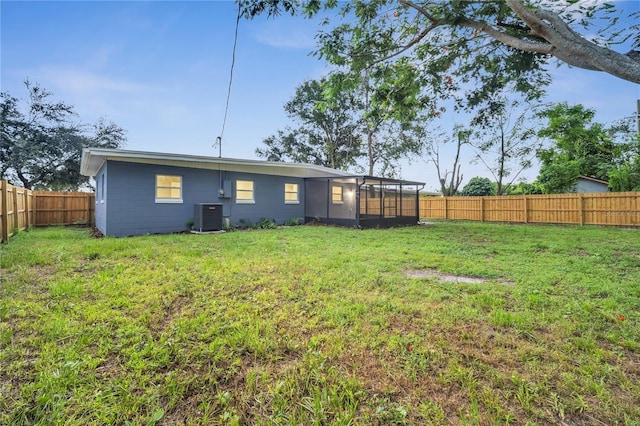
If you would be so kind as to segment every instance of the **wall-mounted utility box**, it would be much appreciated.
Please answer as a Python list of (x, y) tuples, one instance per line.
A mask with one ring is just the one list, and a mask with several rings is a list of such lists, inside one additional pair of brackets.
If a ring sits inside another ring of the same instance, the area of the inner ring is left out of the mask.
[(227, 180), (223, 180), (222, 185), (220, 189), (219, 187), (218, 198), (224, 199), (231, 198), (231, 191), (232, 193), (231, 186), (231, 181)]
[(217, 231), (223, 229), (223, 208), (222, 204), (210, 204), (202, 203), (195, 205), (194, 214), (194, 230), (198, 232)]

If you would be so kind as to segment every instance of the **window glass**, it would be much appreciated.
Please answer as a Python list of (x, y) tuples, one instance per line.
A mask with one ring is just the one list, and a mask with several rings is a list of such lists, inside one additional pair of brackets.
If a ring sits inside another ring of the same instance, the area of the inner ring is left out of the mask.
[(238, 180), (236, 182), (236, 203), (254, 203), (254, 181)]
[(299, 203), (298, 186), (298, 184), (292, 183), (285, 183), (285, 193), (284, 191), (285, 199), (285, 203), (295, 204)]
[(156, 175), (156, 202), (182, 202), (182, 176), (160, 175)]
[(100, 200), (103, 201), (104, 201), (104, 191), (105, 181), (105, 177), (104, 172), (102, 175), (101, 173), (101, 177), (100, 194)]
[(332, 203), (336, 204), (340, 204), (343, 203), (343, 187), (341, 186), (332, 186)]

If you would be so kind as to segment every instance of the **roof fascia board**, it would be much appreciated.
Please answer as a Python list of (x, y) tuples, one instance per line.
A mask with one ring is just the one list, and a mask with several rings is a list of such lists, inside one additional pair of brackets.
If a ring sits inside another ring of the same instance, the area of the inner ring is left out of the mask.
[(99, 165), (108, 160), (115, 161), (150, 164), (217, 170), (290, 176), (295, 177), (345, 176), (350, 173), (309, 164), (268, 162), (257, 160), (248, 160), (172, 154), (92, 148), (83, 150), (81, 173), (88, 176), (93, 176), (99, 169)]
[(592, 178), (587, 176), (581, 176), (583, 175), (579, 176), (578, 175), (578, 179), (581, 179), (594, 182), (603, 184), (608, 185), (608, 181), (601, 180), (596, 178)]

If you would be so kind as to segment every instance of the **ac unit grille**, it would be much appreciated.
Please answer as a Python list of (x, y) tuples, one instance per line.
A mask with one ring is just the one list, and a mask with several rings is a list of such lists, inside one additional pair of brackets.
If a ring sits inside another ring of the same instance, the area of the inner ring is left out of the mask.
[(200, 232), (217, 231), (223, 229), (223, 208), (222, 204), (208, 204), (202, 203), (195, 205), (194, 216), (194, 230)]

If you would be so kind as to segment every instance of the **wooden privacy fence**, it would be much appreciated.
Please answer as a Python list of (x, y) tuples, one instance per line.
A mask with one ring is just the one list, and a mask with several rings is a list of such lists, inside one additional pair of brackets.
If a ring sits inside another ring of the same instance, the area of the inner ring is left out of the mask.
[(35, 209), (34, 196), (32, 191), (10, 185), (5, 180), (0, 180), (0, 242), (6, 242), (16, 229), (24, 229), (32, 225), (35, 219), (34, 216)]
[(34, 191), (35, 197), (35, 226), (62, 225), (93, 224), (95, 211), (95, 193), (83, 192), (64, 192)]
[(640, 192), (620, 192), (612, 193), (561, 194), (547, 195), (470, 197), (425, 197), (420, 199), (420, 218), (429, 218), (456, 219), (496, 222), (545, 223), (591, 225), (640, 226)]
[(65, 192), (33, 191), (11, 185), (2, 179), (0, 183), (0, 241), (5, 242), (15, 231), (34, 226), (85, 224), (94, 224), (95, 207), (95, 194), (84, 192)]

